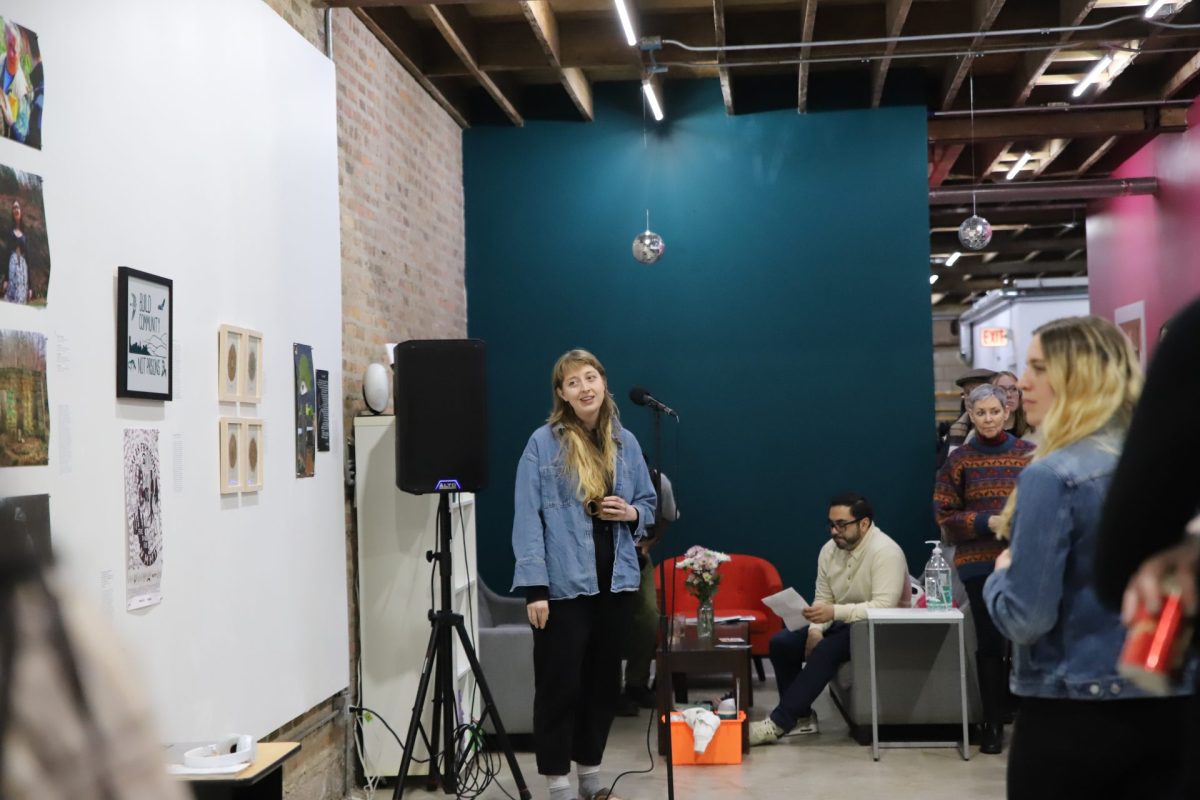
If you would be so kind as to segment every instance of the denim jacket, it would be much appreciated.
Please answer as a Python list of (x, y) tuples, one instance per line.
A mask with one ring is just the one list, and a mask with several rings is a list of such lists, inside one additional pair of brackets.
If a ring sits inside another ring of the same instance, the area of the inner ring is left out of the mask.
[[(565, 599), (599, 592), (592, 521), (577, 494), (575, 477), (566, 473), (561, 462), (559, 436), (561, 429), (544, 425), (532, 434), (520, 459), (516, 474), (512, 541), (516, 561), (512, 589), (528, 586), (549, 586), (549, 599)], [(636, 507), (639, 517), (634, 531), (626, 521), (613, 524), (615, 557), (611, 590), (615, 592), (637, 590), (640, 584), (640, 571), (634, 541), (645, 537), (647, 525), (653, 525), (657, 499), (641, 449), (635, 437), (614, 420), (613, 436), (619, 441), (613, 493)]]
[[(1098, 526), (1103, 502), (1117, 462), (1122, 441), (1121, 431), (1108, 428), (1031, 463), (1022, 473), (1017, 484), (1017, 505), (1012, 527), (1011, 567), (993, 572), (984, 586), (984, 597), (990, 616), (1002, 634), (1014, 643), (1011, 689), (1016, 695), (1046, 698), (1098, 700), (1144, 697), (1148, 694), (1118, 674), (1116, 666), (1126, 633), (1118, 614), (1103, 608), (1092, 586)], [(1178, 690), (1179, 695), (1191, 693), (1189, 688)]]

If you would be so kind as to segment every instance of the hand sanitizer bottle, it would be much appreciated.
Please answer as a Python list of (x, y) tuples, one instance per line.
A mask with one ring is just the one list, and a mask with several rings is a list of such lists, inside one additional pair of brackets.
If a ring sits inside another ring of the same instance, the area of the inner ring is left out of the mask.
[(938, 541), (930, 540), (925, 543), (934, 545), (931, 557), (926, 566), (924, 574), (924, 586), (926, 594), (926, 605), (928, 609), (935, 610), (951, 609), (952, 605), (952, 589), (950, 568), (944, 558)]

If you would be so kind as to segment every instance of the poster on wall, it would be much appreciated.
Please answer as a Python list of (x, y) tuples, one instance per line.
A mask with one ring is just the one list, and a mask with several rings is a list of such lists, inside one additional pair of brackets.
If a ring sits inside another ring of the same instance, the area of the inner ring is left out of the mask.
[(48, 461), (50, 422), (46, 374), (46, 337), (39, 333), (15, 330), (0, 330), (0, 467), (47, 465)]
[(127, 610), (135, 610), (162, 602), (161, 585), (163, 538), (161, 499), (161, 475), (158, 442), (158, 431), (153, 429), (124, 429), (124, 463), (126, 530), (126, 574)]
[(42, 564), (50, 564), (51, 558), (49, 494), (40, 494), (0, 498), (0, 558), (10, 564), (19, 559), (30, 557)]
[(3, 66), (0, 72), (0, 89), (4, 90), (0, 105), (0, 120), (3, 136), (41, 150), (45, 86), (43, 66), (37, 34), (5, 17), (0, 17), (4, 33), (4, 53)]
[(316, 370), (316, 379), (318, 420), (317, 427), (318, 436), (317, 443), (318, 452), (328, 452), (330, 448), (330, 420), (329, 397), (329, 375), (327, 370)]
[(316, 441), (315, 419), (316, 403), (315, 373), (313, 367), (311, 346), (293, 343), (294, 371), (296, 472), (296, 477), (310, 477), (314, 475)]
[(173, 388), (173, 363), (172, 346), (173, 324), (173, 284), (172, 280), (121, 266), (118, 271), (117, 302), (117, 396), (158, 400), (171, 400)]
[(1114, 321), (1130, 340), (1143, 370), (1147, 367), (1147, 351), (1145, 335), (1145, 304), (1143, 300), (1116, 308), (1114, 312)]
[(50, 260), (42, 180), (39, 176), (0, 165), (0, 297), (6, 302), (44, 307), (47, 303), (50, 274)]

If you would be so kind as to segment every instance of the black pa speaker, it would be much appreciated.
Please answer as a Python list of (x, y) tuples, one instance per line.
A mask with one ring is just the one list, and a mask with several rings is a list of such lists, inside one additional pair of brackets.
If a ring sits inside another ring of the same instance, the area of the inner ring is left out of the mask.
[(484, 341), (475, 339), (458, 340), (414, 340), (397, 344), (394, 353), (396, 440), (396, 476), (398, 489), (415, 494), (464, 491), (475, 492), (487, 487), (487, 428)]

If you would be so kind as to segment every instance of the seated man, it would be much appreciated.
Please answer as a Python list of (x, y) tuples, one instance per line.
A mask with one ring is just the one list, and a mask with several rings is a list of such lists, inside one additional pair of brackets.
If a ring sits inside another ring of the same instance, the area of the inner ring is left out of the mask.
[(850, 659), (850, 624), (865, 619), (868, 608), (886, 608), (909, 604), (908, 566), (901, 548), (874, 524), (872, 507), (863, 496), (849, 492), (831, 499), (828, 522), (831, 538), (820, 550), (815, 593), (812, 605), (803, 612), (810, 625), (795, 631), (781, 631), (771, 639), (769, 654), (777, 680), (780, 702), (765, 720), (750, 724), (749, 745), (771, 744), (795, 728), (798, 733), (817, 733), (817, 720), (811, 706), (841, 665)]

